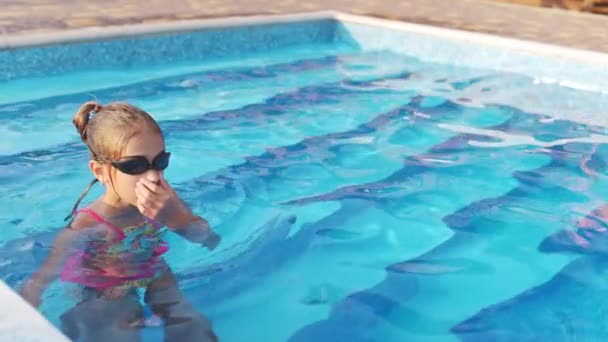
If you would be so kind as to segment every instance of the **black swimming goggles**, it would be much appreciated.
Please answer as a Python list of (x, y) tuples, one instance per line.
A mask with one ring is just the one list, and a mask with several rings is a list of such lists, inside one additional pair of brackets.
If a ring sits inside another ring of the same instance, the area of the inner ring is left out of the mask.
[(115, 162), (111, 162), (111, 165), (120, 171), (126, 174), (131, 175), (138, 175), (146, 172), (151, 169), (159, 171), (163, 171), (168, 167), (170, 158), (170, 152), (163, 151), (152, 160), (151, 164), (146, 157), (142, 156), (133, 156), (125, 158)]

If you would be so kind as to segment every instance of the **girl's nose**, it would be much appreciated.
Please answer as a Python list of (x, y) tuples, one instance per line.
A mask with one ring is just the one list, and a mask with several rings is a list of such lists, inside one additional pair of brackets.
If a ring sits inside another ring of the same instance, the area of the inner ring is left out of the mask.
[(159, 171), (152, 169), (147, 171), (145, 177), (149, 180), (155, 183), (160, 183), (160, 180), (162, 176), (161, 173), (163, 171)]

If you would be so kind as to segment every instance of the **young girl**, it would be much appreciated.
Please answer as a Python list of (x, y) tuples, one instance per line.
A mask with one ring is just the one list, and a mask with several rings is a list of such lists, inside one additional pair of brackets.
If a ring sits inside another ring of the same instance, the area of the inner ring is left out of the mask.
[[(89, 167), (95, 178), (77, 201), (70, 216), (73, 220), (58, 235), (49, 256), (42, 266), (23, 286), (21, 295), (34, 306), (39, 306), (43, 291), (56, 278), (81, 285), (83, 289), (83, 300), (61, 317), (62, 327), (67, 336), (77, 341), (138, 341), (143, 314), (137, 290), (145, 290), (144, 300), (155, 314), (164, 320), (165, 341), (210, 341), (216, 339), (207, 320), (188, 303), (178, 288), (176, 279), (161, 256), (169, 249), (163, 238), (167, 229), (180, 235), (192, 242), (201, 244), (212, 250), (218, 245), (220, 238), (209, 226), (206, 220), (193, 214), (164, 178), (163, 172), (169, 164), (170, 153), (165, 150), (164, 138), (159, 126), (149, 114), (131, 105), (115, 103), (104, 106), (94, 102), (83, 104), (72, 121), (90, 152)], [(78, 205), (96, 181), (106, 188), (104, 194), (85, 208), (78, 209)]]

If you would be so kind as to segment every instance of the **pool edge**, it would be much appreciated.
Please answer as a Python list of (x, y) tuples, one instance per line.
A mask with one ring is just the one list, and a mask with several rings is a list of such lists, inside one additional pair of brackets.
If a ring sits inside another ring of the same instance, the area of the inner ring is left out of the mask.
[(0, 36), (0, 50), (9, 50), (69, 43), (73, 43), (161, 34), (188, 32), (206, 29), (269, 24), (292, 23), (313, 20), (334, 20), (341, 22), (369, 25), (397, 31), (423, 34), (442, 39), (446, 39), (457, 42), (509, 49), (546, 57), (558, 57), (580, 62), (592, 64), (608, 64), (608, 53), (601, 52), (503, 36), (414, 23), (353, 14), (332, 10), (304, 12), (289, 14), (280, 14), (241, 16), (187, 20), (182, 20), (160, 23), (142, 23), (112, 26), (92, 27), (56, 32)]
[(69, 342), (69, 339), (66, 337), (35, 309), (26, 302), (0, 279), (0, 296), (6, 309), (0, 310), (0, 335), (4, 342), (8, 336), (8, 341), (22, 341)]
[(87, 42), (108, 39), (135, 37), (150, 35), (190, 32), (205, 29), (260, 25), (267, 24), (293, 23), (302, 21), (319, 20), (335, 20), (337, 15), (336, 11), (318, 11), (291, 14), (236, 16), (229, 17), (174, 21), (159, 23), (142, 23), (125, 25), (88, 27), (66, 31), (43, 33), (11, 35), (4, 37), (0, 36), (0, 51), (53, 45), (60, 44)]
[(530, 53), (547, 57), (565, 57), (576, 61), (594, 64), (608, 64), (608, 53), (569, 47), (560, 45), (508, 37), (486, 33), (473, 32), (462, 30), (386, 19), (377, 18), (368, 16), (356, 15), (334, 11), (334, 19), (343, 22), (347, 22), (385, 28), (396, 31), (404, 31), (415, 33), (423, 34), (443, 39), (447, 39), (458, 42), (504, 48)]

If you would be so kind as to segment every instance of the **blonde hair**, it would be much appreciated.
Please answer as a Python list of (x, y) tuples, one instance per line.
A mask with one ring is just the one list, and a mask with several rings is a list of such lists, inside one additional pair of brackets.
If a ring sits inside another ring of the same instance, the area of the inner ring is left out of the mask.
[[(134, 136), (147, 129), (162, 135), (162, 132), (158, 124), (150, 114), (135, 106), (124, 103), (112, 103), (105, 106), (93, 101), (83, 103), (74, 116), (72, 121), (82, 140), (88, 148), (91, 159), (101, 163), (109, 163), (120, 159), (128, 143)], [(94, 178), (78, 199), (73, 207), (72, 211), (66, 220), (73, 216), (82, 200), (98, 180)]]

